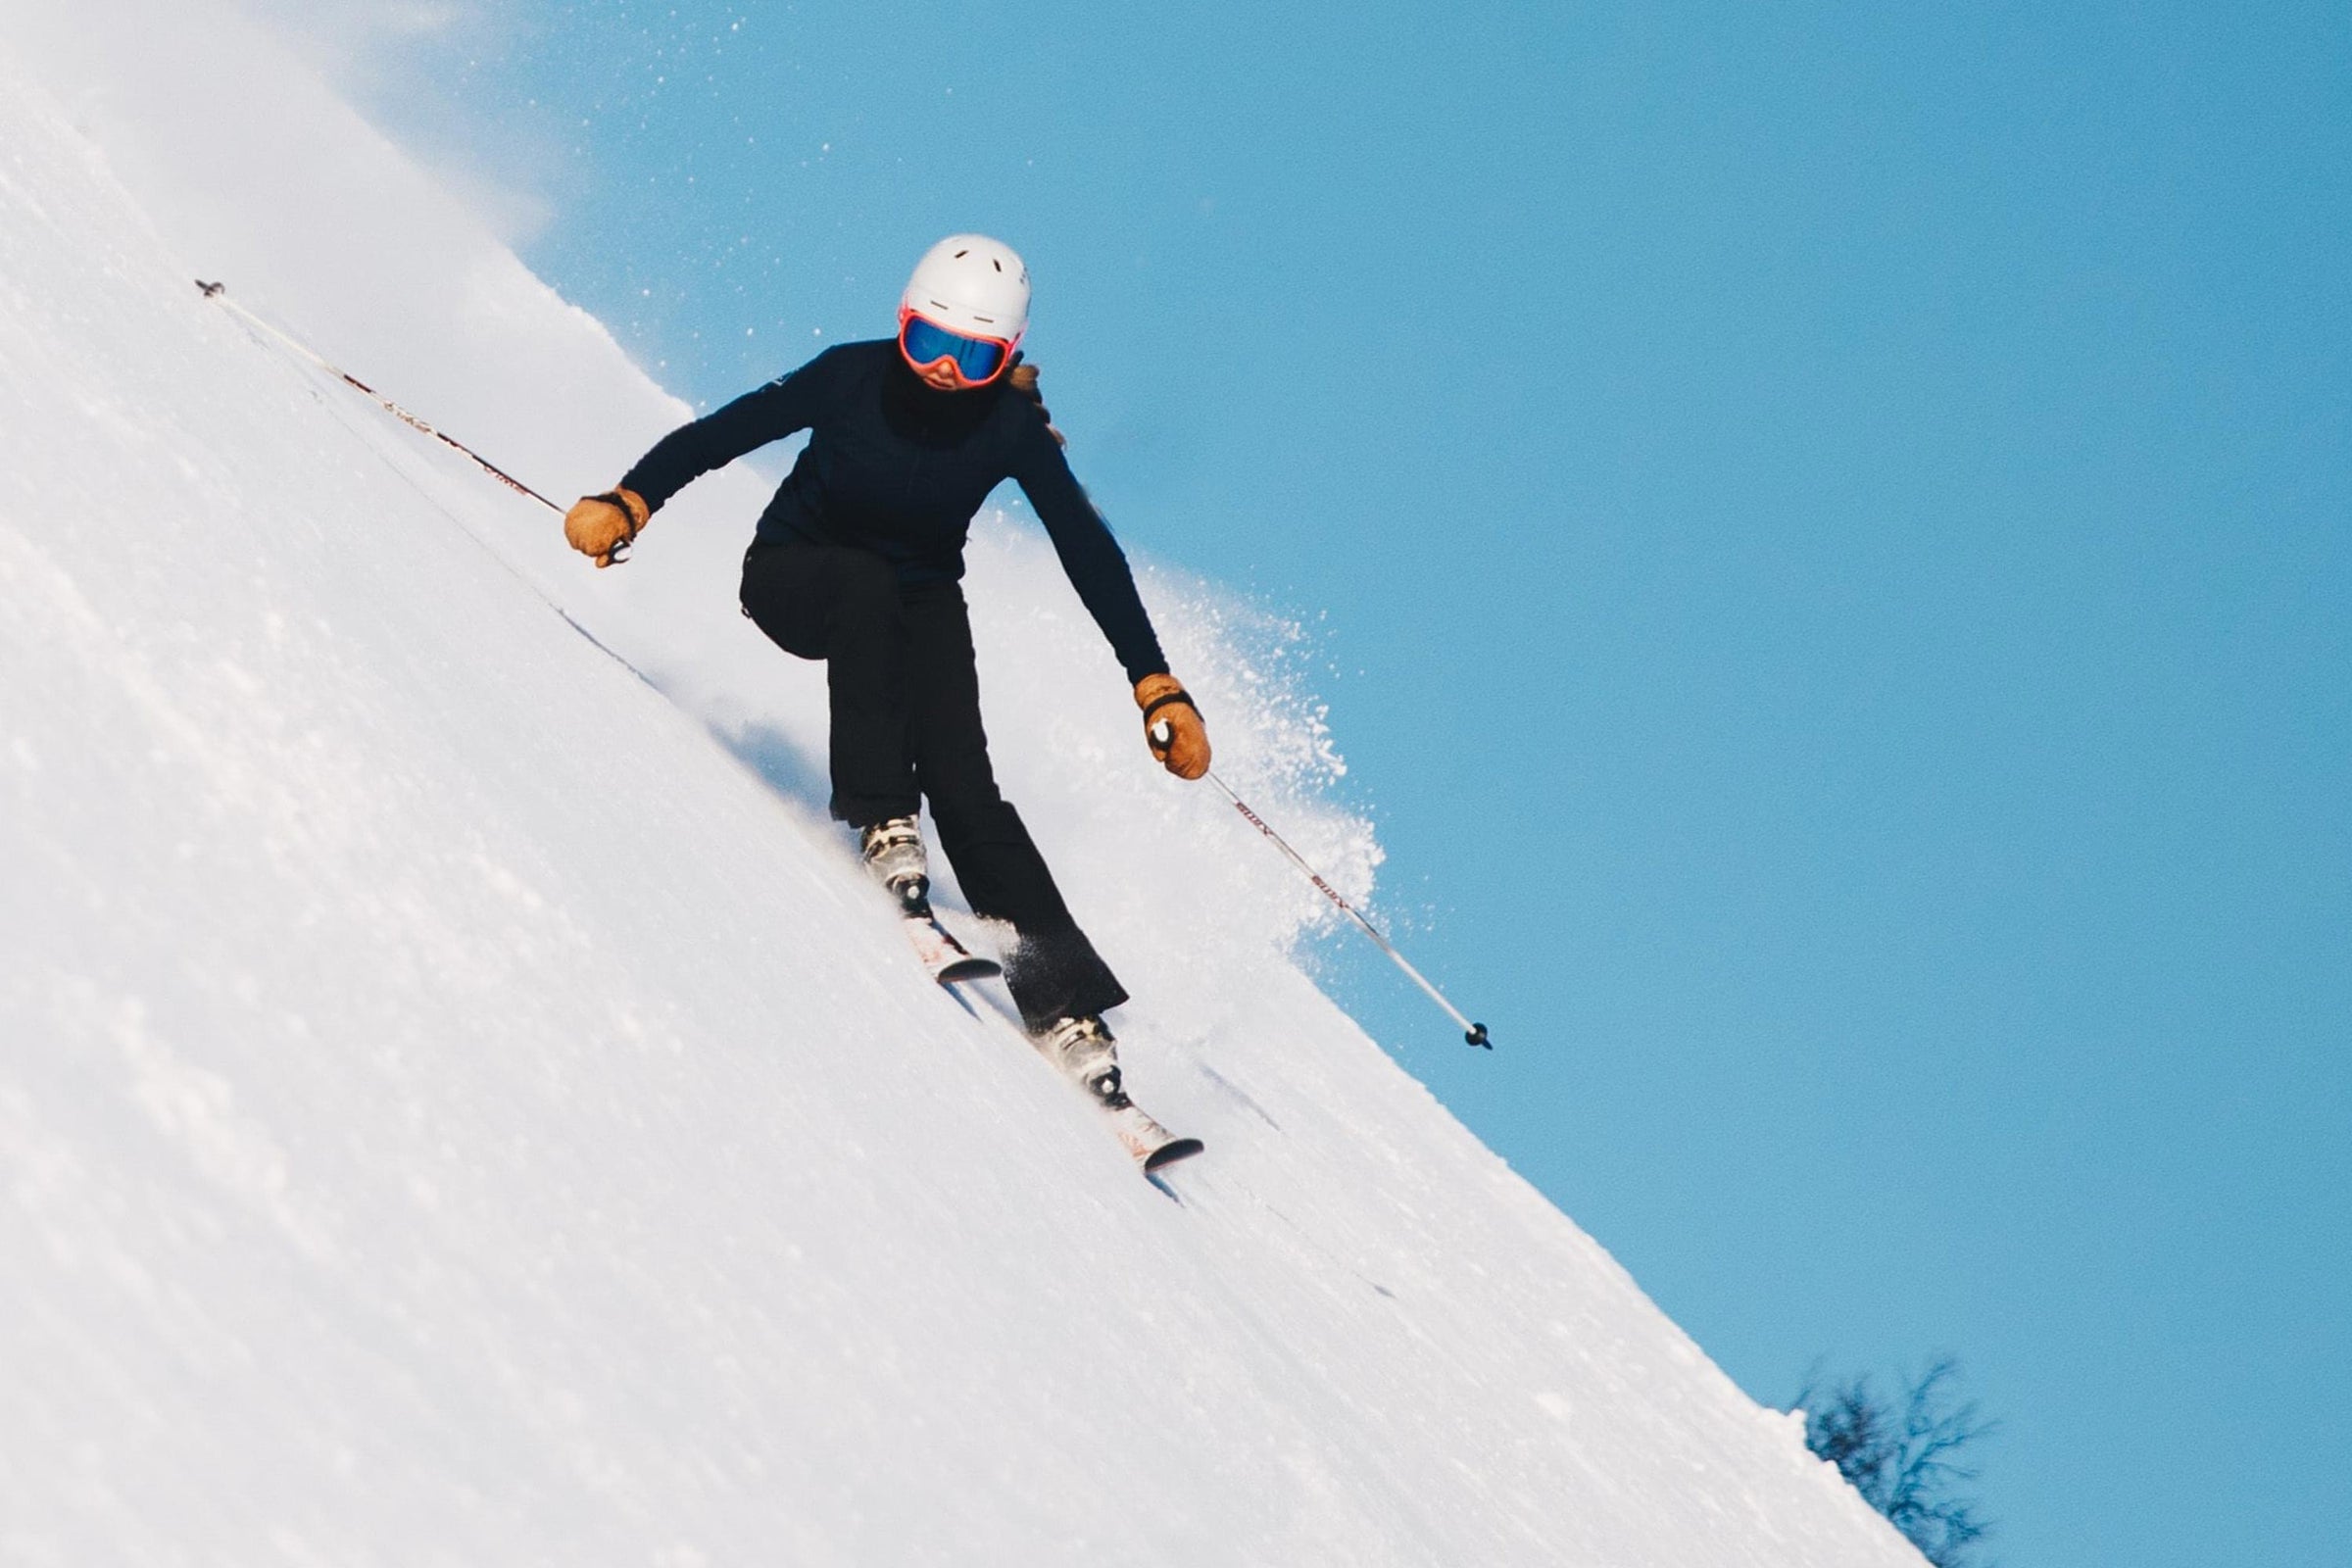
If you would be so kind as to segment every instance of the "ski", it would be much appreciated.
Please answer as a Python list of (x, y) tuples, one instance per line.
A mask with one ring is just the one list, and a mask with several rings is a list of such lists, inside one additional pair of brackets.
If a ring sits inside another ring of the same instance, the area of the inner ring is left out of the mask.
[[(1081, 1084), (1073, 1084), (1079, 1095), (1102, 1116), (1121, 1145), (1147, 1177), (1205, 1151), (1200, 1139), (1176, 1135), (1135, 1103), (1122, 1088), (1099, 1095)], [(993, 999), (965, 996), (957, 987), (966, 982), (997, 977), (1001, 969), (995, 962), (969, 955), (935, 919), (907, 918), (909, 936), (936, 980), (957, 998), (975, 1018), (990, 1014), (1033, 1050), (1039, 1045)], [(934, 962), (927, 955), (948, 951), (945, 962)]]
[(1199, 1140), (1178, 1138), (1133, 1103), (1124, 1090), (1123, 1076), (1115, 1063), (1115, 1043), (1099, 1018), (1065, 1018), (1043, 1033), (1024, 1036), (1045, 1059), (1091, 1100), (1110, 1122), (1114, 1134), (1147, 1174), (1202, 1151)]
[(1175, 1135), (1134, 1103), (1122, 1091), (1107, 1097), (1089, 1096), (1108, 1120), (1113, 1132), (1144, 1173), (1150, 1176), (1168, 1166), (1202, 1152), (1205, 1147), (1200, 1139)]
[[(1048, 1059), (1050, 1065), (1059, 1066), (1040, 1041), (1031, 1037), (994, 999), (969, 998), (956, 988), (972, 982), (1001, 977), (1002, 966), (994, 960), (971, 954), (938, 918), (926, 897), (927, 887), (917, 880), (900, 893), (903, 926), (919, 962), (935, 983), (949, 990), (976, 1018), (984, 1008)], [(1200, 1140), (1174, 1134), (1133, 1102), (1113, 1073), (1105, 1093), (1082, 1082), (1073, 1085), (1105, 1119), (1119, 1142), (1147, 1177), (1205, 1150)]]
[(907, 912), (902, 922), (919, 962), (934, 981), (943, 985), (997, 977), (1002, 971), (997, 961), (971, 954), (941, 924), (927, 906)]

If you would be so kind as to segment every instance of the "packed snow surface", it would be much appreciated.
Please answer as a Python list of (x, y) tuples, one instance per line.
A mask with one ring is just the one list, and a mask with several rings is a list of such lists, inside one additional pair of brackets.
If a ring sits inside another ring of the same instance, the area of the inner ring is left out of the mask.
[[(1113, 661), (1020, 516), (987, 523), (972, 573), (991, 723), (1005, 774), (1084, 918), (1139, 999), (1120, 1018), (1131, 1080), (1152, 1110), (1210, 1149), (1157, 1191), (1002, 1023), (925, 985), (821, 808), (822, 671), (775, 653), (734, 612), (731, 569), (779, 455), (705, 480), (659, 517), (626, 569), (597, 574), (564, 550), (553, 518), (256, 333), (190, 285), (202, 273), (559, 496), (600, 487), (686, 411), (270, 39), (213, 6), (75, 8), (24, 0), (0, 34), (0, 1561), (15, 1563), (733, 1563), (1889, 1565), (1917, 1560), (1803, 1446), (1795, 1424), (1747, 1400), (1590, 1240), (1462, 1129), (1318, 992), (1288, 956), (1317, 902), (1217, 801), (1151, 766)], [(1153, 570), (1145, 593), (1212, 713), (1227, 772), (1357, 891), (1378, 858), (1369, 831), (1318, 794), (1336, 761), (1283, 662), (1281, 630), (1208, 585)]]

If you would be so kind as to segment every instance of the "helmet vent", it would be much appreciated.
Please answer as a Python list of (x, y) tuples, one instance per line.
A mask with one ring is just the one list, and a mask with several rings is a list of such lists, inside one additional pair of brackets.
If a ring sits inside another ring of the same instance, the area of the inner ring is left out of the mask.
[(959, 250), (954, 253), (955, 259), (961, 259), (969, 254), (968, 248), (964, 250)]

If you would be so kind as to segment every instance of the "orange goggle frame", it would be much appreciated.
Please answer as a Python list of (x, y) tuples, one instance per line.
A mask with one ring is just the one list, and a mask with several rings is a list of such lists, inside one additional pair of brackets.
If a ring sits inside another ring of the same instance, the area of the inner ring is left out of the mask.
[(966, 388), (985, 386), (1003, 374), (1012, 361), (1015, 341), (955, 331), (925, 318), (909, 306), (901, 305), (898, 342), (905, 360), (917, 372), (926, 372), (944, 361), (951, 363), (957, 385)]

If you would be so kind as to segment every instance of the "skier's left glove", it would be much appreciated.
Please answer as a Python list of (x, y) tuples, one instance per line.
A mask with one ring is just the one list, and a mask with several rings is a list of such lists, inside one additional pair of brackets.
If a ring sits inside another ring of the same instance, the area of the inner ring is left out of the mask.
[(650, 518), (650, 506), (632, 490), (620, 488), (598, 496), (581, 498), (564, 516), (565, 539), (573, 548), (594, 558), (600, 569), (624, 559), (626, 550)]
[(1143, 712), (1147, 743), (1153, 757), (1175, 776), (1195, 781), (1205, 774), (1210, 764), (1211, 750), (1202, 718), (1184, 688), (1171, 674), (1161, 673), (1148, 676), (1135, 687), (1135, 699)]

